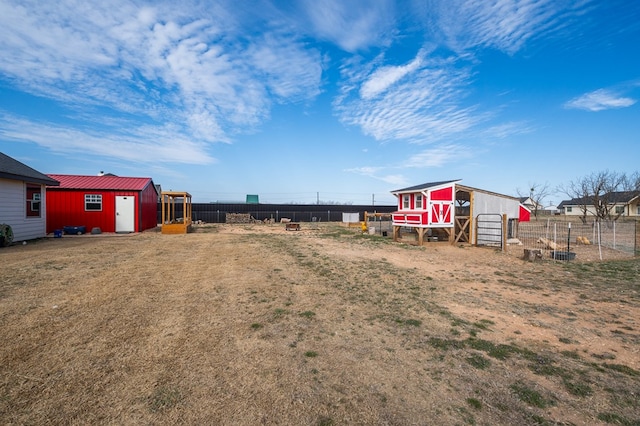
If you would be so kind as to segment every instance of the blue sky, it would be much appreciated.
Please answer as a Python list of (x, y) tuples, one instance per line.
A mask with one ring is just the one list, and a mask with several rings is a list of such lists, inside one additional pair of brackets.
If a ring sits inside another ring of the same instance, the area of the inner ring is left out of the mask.
[[(159, 1), (0, 1), (0, 150), (44, 173), (93, 175), (103, 171), (123, 176), (151, 177), (166, 190), (190, 191), (194, 202), (243, 201), (247, 194), (258, 194), (262, 203), (319, 202), (394, 204), (390, 190), (432, 181), (462, 179), (463, 184), (509, 195), (527, 194), (531, 184), (557, 186), (604, 169), (631, 174), (640, 168), (640, 5), (628, 0), (468, 0), (439, 0)], [(544, 204), (558, 204), (566, 195), (551, 193)]]

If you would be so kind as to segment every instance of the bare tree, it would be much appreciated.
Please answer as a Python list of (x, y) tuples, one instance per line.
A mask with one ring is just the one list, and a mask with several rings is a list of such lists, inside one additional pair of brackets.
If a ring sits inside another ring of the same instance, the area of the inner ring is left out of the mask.
[(533, 215), (537, 219), (540, 208), (544, 206), (544, 201), (550, 194), (550, 190), (548, 182), (542, 184), (534, 182), (535, 183), (529, 183), (529, 194), (522, 194), (519, 189), (516, 190), (520, 198), (527, 196), (531, 199), (533, 208)]
[(582, 212), (581, 219), (585, 224), (588, 215), (592, 215), (598, 220), (616, 220), (622, 213), (616, 213), (614, 208), (621, 192), (626, 192), (639, 189), (640, 178), (637, 172), (628, 177), (625, 173), (611, 172), (607, 170), (606, 171), (596, 172), (573, 181), (570, 181), (568, 185), (559, 187), (559, 191), (571, 197), (572, 201), (578, 205)]
[(628, 177), (626, 184), (628, 188), (628, 190), (633, 192), (637, 195), (640, 195), (640, 172), (636, 171)]

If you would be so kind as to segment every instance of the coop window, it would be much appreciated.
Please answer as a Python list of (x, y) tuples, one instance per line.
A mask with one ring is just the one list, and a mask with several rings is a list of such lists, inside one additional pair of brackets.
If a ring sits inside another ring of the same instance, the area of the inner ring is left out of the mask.
[(638, 206), (637, 209), (637, 214), (640, 215), (640, 206)]
[(572, 211), (572, 207), (568, 206), (566, 208), (566, 212), (569, 213), (573, 212)]
[(102, 209), (102, 195), (100, 194), (85, 194), (85, 211), (101, 211)]
[(26, 202), (26, 217), (41, 217), (41, 185), (27, 185)]
[(422, 209), (423, 207), (423, 197), (421, 194), (417, 194), (419, 195), (416, 195), (415, 204), (415, 208), (418, 209)]
[(624, 206), (615, 206), (615, 213), (616, 215), (623, 214), (624, 212)]
[(409, 209), (410, 207), (410, 197), (408, 194), (404, 194), (406, 195), (403, 195), (403, 209)]

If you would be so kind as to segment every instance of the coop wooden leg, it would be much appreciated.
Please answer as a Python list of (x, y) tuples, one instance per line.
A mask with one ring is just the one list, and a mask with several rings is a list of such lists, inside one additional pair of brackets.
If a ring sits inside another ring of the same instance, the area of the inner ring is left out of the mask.
[(398, 226), (393, 226), (393, 241), (396, 242), (397, 242), (400, 234), (400, 227)]

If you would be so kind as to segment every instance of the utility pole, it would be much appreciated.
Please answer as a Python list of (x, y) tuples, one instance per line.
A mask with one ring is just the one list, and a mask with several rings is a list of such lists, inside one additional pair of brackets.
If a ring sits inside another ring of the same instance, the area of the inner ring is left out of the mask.
[(372, 194), (372, 206), (375, 205), (375, 194)]
[(317, 192), (317, 205), (319, 205), (319, 192)]

